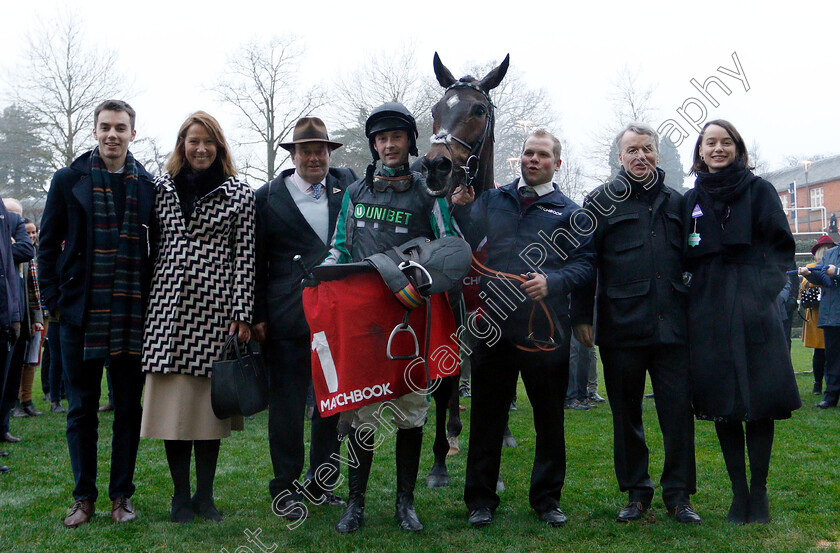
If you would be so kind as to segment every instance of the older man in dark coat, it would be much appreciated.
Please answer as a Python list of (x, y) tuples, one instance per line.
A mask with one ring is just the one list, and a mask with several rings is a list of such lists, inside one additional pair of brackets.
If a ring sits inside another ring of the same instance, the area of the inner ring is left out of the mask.
[[(31, 260), (35, 256), (35, 251), (26, 231), (23, 219), (16, 214), (7, 210), (2, 200), (0, 200), (0, 219), (6, 224), (0, 224), (0, 396), (7, 394), (17, 395), (17, 386), (10, 386), (8, 391), (4, 392), (14, 345), (21, 333), (21, 325), (26, 307), (26, 302), (19, 284), (20, 280), (15, 265)], [(21, 440), (12, 436), (6, 431), (0, 438), (4, 442), (16, 442)], [(9, 466), (0, 465), (0, 473), (10, 472)], [(8, 456), (8, 452), (0, 451), (0, 457)]]
[[(665, 448), (665, 462), (661, 479), (663, 499), (668, 510), (679, 522), (698, 523), (702, 521), (690, 504), (690, 495), (696, 492), (694, 436), (688, 369), (686, 289), (682, 281), (682, 196), (664, 184), (664, 172), (658, 168), (658, 136), (650, 126), (632, 122), (615, 137), (622, 168), (614, 181), (596, 189), (587, 198), (584, 206), (595, 219), (594, 243), (597, 254), (597, 293), (594, 286), (572, 292), (572, 320), (577, 338), (590, 347), (593, 342), (593, 317), (597, 322), (595, 337), (603, 360), (605, 381), (613, 416), (615, 470), (621, 492), (629, 493), (629, 502), (618, 514), (618, 522), (637, 520), (650, 508), (655, 488), (648, 471), (648, 453), (642, 421), (642, 405), (646, 372), (650, 374)], [(597, 298), (597, 316), (593, 315)]]
[(306, 267), (317, 265), (327, 256), (345, 188), (358, 178), (352, 169), (329, 167), (331, 152), (342, 145), (330, 140), (323, 121), (315, 117), (304, 117), (296, 123), (292, 141), (280, 144), (290, 152), (295, 168), (286, 170), (256, 192), (257, 225), (256, 278), (254, 330), (257, 341), (264, 342), (270, 382), (269, 411), (269, 443), (274, 475), (269, 485), (274, 512), (292, 521), (306, 515), (306, 509), (300, 501), (304, 498), (316, 504), (344, 505), (343, 501), (334, 494), (336, 470), (320, 469), (340, 447), (336, 432), (337, 415), (322, 419), (316, 408), (312, 418), (310, 457), (310, 470), (304, 483), (297, 482), (304, 464), (304, 407), (311, 378), (309, 330), (303, 311), (301, 281), (304, 275), (300, 265), (292, 260), (298, 254)]

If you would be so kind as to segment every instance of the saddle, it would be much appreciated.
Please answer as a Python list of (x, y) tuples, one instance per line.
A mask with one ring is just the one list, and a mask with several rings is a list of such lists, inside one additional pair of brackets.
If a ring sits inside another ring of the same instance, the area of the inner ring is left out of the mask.
[[(354, 273), (376, 270), (395, 297), (406, 311), (402, 321), (395, 326), (388, 339), (386, 354), (390, 360), (414, 359), (420, 356), (420, 348), (415, 332), (408, 323), (410, 311), (426, 303), (427, 307), (427, 321), (424, 366), (428, 355), (428, 343), (431, 319), (427, 298), (432, 295), (455, 289), (470, 270), (472, 254), (469, 244), (459, 237), (445, 237), (434, 240), (420, 237), (383, 252), (366, 257), (362, 262), (336, 265), (323, 265), (313, 268), (309, 280), (324, 281), (340, 279)], [(391, 350), (396, 335), (406, 331), (414, 340), (414, 353), (406, 355), (393, 354)], [(426, 374), (428, 382), (428, 368), (426, 364)]]
[(472, 259), (471, 249), (467, 242), (457, 237), (445, 237), (434, 240), (420, 237), (412, 240), (381, 253), (377, 253), (367, 257), (361, 262), (337, 265), (323, 265), (312, 268), (312, 275), (316, 281), (325, 281), (343, 278), (349, 274), (375, 269), (398, 300), (407, 310), (411, 310), (423, 304), (430, 295), (445, 292), (455, 288), (469, 271)]

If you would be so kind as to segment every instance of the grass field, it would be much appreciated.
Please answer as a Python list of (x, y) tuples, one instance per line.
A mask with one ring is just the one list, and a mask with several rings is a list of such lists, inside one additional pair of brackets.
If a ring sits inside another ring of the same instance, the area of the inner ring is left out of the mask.
[[(534, 440), (530, 406), (520, 385), (518, 411), (511, 413), (511, 426), (520, 446), (503, 452), (502, 473), (507, 488), (493, 525), (477, 531), (468, 526), (462, 497), (470, 412), (468, 399), (461, 453), (448, 459), (454, 485), (434, 490), (425, 488), (425, 475), (431, 466), (432, 421), (427, 427), (415, 506), (427, 529), (417, 536), (401, 532), (393, 521), (394, 487), (393, 435), (376, 451), (368, 494), (365, 528), (353, 535), (340, 537), (333, 529), (341, 508), (313, 507), (307, 520), (294, 531), (271, 513), (267, 485), (271, 475), (265, 413), (246, 423), (246, 429), (222, 443), (216, 487), (216, 501), (226, 520), (220, 524), (198, 521), (183, 526), (168, 522), (171, 483), (161, 441), (141, 440), (136, 477), (137, 492), (133, 498), (140, 517), (135, 522), (118, 526), (111, 522), (107, 488), (111, 414), (101, 417), (99, 498), (95, 521), (76, 530), (63, 529), (61, 522), (71, 502), (72, 479), (64, 434), (64, 416), (47, 413), (41, 417), (12, 420), (12, 432), (25, 441), (0, 447), (12, 453), (4, 462), (12, 466), (12, 473), (0, 475), (0, 551), (47, 551), (52, 552), (145, 551), (256, 553), (262, 549), (247, 540), (246, 531), (263, 531), (259, 537), (269, 551), (470, 552), (579, 551), (583, 552), (684, 551), (708, 553), (730, 551), (836, 551), (840, 540), (840, 446), (837, 439), (840, 410), (814, 410), (810, 373), (797, 376), (804, 405), (790, 420), (778, 423), (769, 483), (772, 523), (766, 526), (733, 527), (723, 520), (730, 500), (728, 479), (711, 422), (696, 422), (698, 490), (692, 501), (703, 519), (702, 526), (680, 526), (667, 516), (658, 493), (649, 519), (638, 524), (620, 525), (613, 520), (626, 499), (618, 490), (613, 470), (611, 421), (608, 405), (589, 411), (566, 411), (568, 471), (561, 505), (571, 521), (563, 528), (553, 529), (541, 524), (529, 509), (527, 495)], [(662, 444), (652, 400), (645, 400), (645, 420), (651, 455), (651, 476), (658, 482), (662, 464)], [(811, 352), (795, 341), (793, 352), (796, 371), (809, 370)], [(36, 407), (48, 410), (38, 393)], [(338, 492), (346, 498), (346, 483)]]

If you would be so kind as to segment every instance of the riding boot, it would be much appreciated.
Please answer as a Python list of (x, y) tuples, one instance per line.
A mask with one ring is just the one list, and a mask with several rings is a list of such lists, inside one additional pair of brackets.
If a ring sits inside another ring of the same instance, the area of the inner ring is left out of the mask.
[(761, 420), (746, 423), (746, 433), (747, 449), (750, 461), (751, 478), (749, 499), (750, 513), (750, 522), (765, 524), (769, 523), (770, 518), (769, 507), (769, 500), (766, 487), (774, 434), (774, 420)]
[(348, 481), (349, 495), (345, 509), (335, 529), (340, 533), (351, 533), (356, 531), (364, 524), (364, 511), (365, 495), (373, 457), (373, 433), (368, 433), (364, 442), (359, 441), (356, 430), (351, 430), (347, 436), (348, 456), (357, 458), (357, 463), (355, 467), (351, 463), (348, 468)]
[(734, 525), (743, 525), (749, 520), (749, 490), (746, 477), (746, 464), (744, 450), (744, 433), (740, 422), (728, 423), (715, 423), (715, 427), (732, 487), (733, 499), (726, 520)]
[(423, 530), (423, 526), (418, 517), (413, 504), (414, 498), (414, 491), (418, 473), (423, 432), (422, 427), (407, 429), (401, 429), (397, 430), (396, 446), (397, 489), (396, 508), (396, 518), (402, 530), (417, 532)]

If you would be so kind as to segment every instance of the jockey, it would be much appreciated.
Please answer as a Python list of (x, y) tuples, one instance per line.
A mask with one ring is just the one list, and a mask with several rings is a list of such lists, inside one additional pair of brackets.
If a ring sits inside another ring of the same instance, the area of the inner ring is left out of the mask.
[[(330, 251), (326, 264), (358, 262), (370, 255), (384, 251), (418, 237), (435, 238), (455, 235), (450, 219), (449, 209), (445, 198), (434, 198), (429, 195), (422, 174), (410, 171), (409, 155), (418, 156), (416, 141), (418, 133), (414, 118), (404, 106), (395, 102), (388, 102), (374, 109), (367, 120), (365, 128), (374, 162), (368, 166), (365, 177), (349, 186), (344, 197)], [(393, 423), (397, 427), (396, 448), (397, 489), (396, 517), (402, 529), (416, 532), (423, 529), (413, 505), (413, 494), (418, 472), (423, 430), (429, 406), (426, 394), (413, 392), (391, 401), (377, 403), (341, 413), (339, 432), (348, 433), (348, 451), (359, 460), (348, 468), (349, 496), (347, 506), (336, 527), (339, 533), (350, 533), (359, 529), (364, 519), (364, 501), (374, 450), (374, 428), (378, 428), (385, 402), (393, 414)]]

